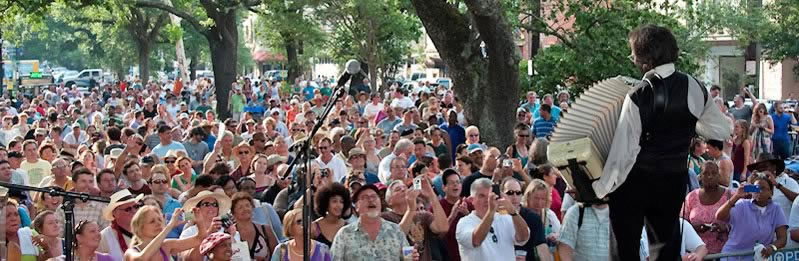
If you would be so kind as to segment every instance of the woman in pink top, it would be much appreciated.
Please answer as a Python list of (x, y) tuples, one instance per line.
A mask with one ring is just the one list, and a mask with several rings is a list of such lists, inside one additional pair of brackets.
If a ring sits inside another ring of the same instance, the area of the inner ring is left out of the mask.
[(694, 229), (705, 243), (708, 250), (709, 254), (719, 253), (727, 240), (729, 232), (729, 228), (727, 224), (715, 218), (715, 214), (720, 207), (731, 197), (731, 192), (719, 184), (721, 178), (718, 165), (713, 162), (705, 162), (702, 166), (702, 171), (700, 175), (701, 187), (689, 193), (686, 197), (684, 207), (681, 213), (685, 219), (691, 223)]
[(551, 191), (551, 202), (550, 209), (555, 212), (559, 220), (562, 221), (561, 208), (562, 203), (562, 199), (560, 195), (556, 189), (553, 188), (556, 183), (558, 178), (561, 174), (558, 169), (548, 164), (545, 164), (538, 167), (536, 173), (533, 174), (533, 179), (540, 179), (545, 181), (548, 187)]

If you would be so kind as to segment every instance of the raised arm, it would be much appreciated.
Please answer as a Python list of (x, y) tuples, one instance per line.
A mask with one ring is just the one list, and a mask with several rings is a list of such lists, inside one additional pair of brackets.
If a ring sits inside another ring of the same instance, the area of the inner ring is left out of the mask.
[[(162, 246), (167, 249), (169, 249), (169, 245), (164, 241), (169, 232), (179, 224), (185, 223), (185, 221), (179, 221), (179, 216), (184, 212), (180, 207), (174, 211), (173, 217), (167, 225), (165, 229), (160, 232), (155, 238), (140, 251), (135, 251), (134, 249), (130, 249), (124, 253), (124, 261), (142, 261), (151, 260), (153, 256), (158, 253)], [(199, 246), (202, 239), (201, 237), (200, 239), (194, 247)], [(188, 239), (195, 239), (193, 237)], [(183, 241), (181, 240), (175, 240), (178, 241)]]
[(433, 220), (430, 226), (430, 228), (434, 234), (445, 234), (449, 229), (448, 219), (431, 185), (429, 177), (425, 176), (422, 183), (423, 185), (423, 189), (422, 194), (431, 202), (432, 208)]
[(492, 192), (489, 196), (489, 207), (486, 213), (477, 227), (473, 229), (472, 234), (472, 243), (471, 241), (473, 247), (479, 247), (485, 239), (487, 235), (491, 228), (496, 210), (497, 204), (497, 197), (499, 197)]
[(730, 212), (737, 202), (740, 199), (744, 197), (743, 185), (741, 185), (736, 191), (734, 195), (718, 209), (715, 215), (716, 219), (726, 222), (730, 222)]

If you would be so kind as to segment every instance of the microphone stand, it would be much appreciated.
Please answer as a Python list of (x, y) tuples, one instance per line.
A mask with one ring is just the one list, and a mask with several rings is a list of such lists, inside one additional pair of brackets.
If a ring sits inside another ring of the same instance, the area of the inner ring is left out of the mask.
[(305, 169), (304, 174), (298, 175), (296, 183), (294, 185), (299, 187), (300, 190), (304, 190), (302, 214), (303, 216), (302, 222), (304, 235), (303, 253), (304, 261), (310, 261), (311, 229), (310, 230), (313, 207), (313, 203), (312, 196), (313, 192), (312, 188), (313, 176), (311, 172), (311, 167), (310, 148), (312, 139), (321, 127), (338, 99), (339, 99), (346, 93), (343, 83), (351, 77), (346, 72), (339, 81), (339, 85), (337, 89), (329, 100), (322, 114), (316, 120), (316, 122), (311, 132), (303, 142), (301, 148), (294, 159), (290, 164), (283, 176), (282, 179), (286, 179), (292, 173), (292, 169), (298, 164), (300, 158), (304, 158)]
[(4, 182), (0, 182), (0, 186), (12, 189), (26, 191), (34, 191), (48, 194), (52, 196), (59, 196), (63, 197), (63, 202), (61, 207), (65, 215), (65, 235), (64, 233), (65, 260), (69, 261), (73, 261), (72, 247), (74, 225), (74, 204), (76, 199), (82, 200), (83, 202), (94, 201), (108, 203), (110, 203), (110, 199), (104, 197), (92, 196), (86, 193), (69, 192), (52, 189), (35, 187), (8, 183)]

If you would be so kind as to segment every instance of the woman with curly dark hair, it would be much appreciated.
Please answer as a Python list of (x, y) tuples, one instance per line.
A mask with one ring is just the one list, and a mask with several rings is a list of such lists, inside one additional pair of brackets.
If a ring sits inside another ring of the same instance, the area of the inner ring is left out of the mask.
[(351, 213), (350, 209), (352, 205), (349, 192), (344, 185), (337, 183), (331, 183), (320, 188), (316, 193), (315, 211), (317, 215), (322, 216), (313, 222), (312, 228), (315, 228), (314, 234), (314, 239), (331, 247), (336, 234), (343, 226), (347, 224), (345, 220), (349, 217)]

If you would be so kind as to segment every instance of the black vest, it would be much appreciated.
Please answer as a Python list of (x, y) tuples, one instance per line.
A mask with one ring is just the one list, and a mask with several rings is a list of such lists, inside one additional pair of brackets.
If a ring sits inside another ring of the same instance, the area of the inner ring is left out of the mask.
[[(686, 162), (691, 140), (696, 134), (695, 130), (697, 119), (690, 111), (687, 103), (688, 99), (689, 81), (696, 81), (690, 76), (676, 71), (667, 78), (649, 77), (650, 81), (644, 81), (636, 87), (630, 95), (631, 101), (638, 106), (642, 127), (642, 131), (639, 143), (641, 149), (638, 155), (635, 166), (640, 169), (661, 172), (684, 171), (688, 168)], [(707, 92), (701, 84), (698, 84), (705, 96), (703, 101), (707, 102)]]

